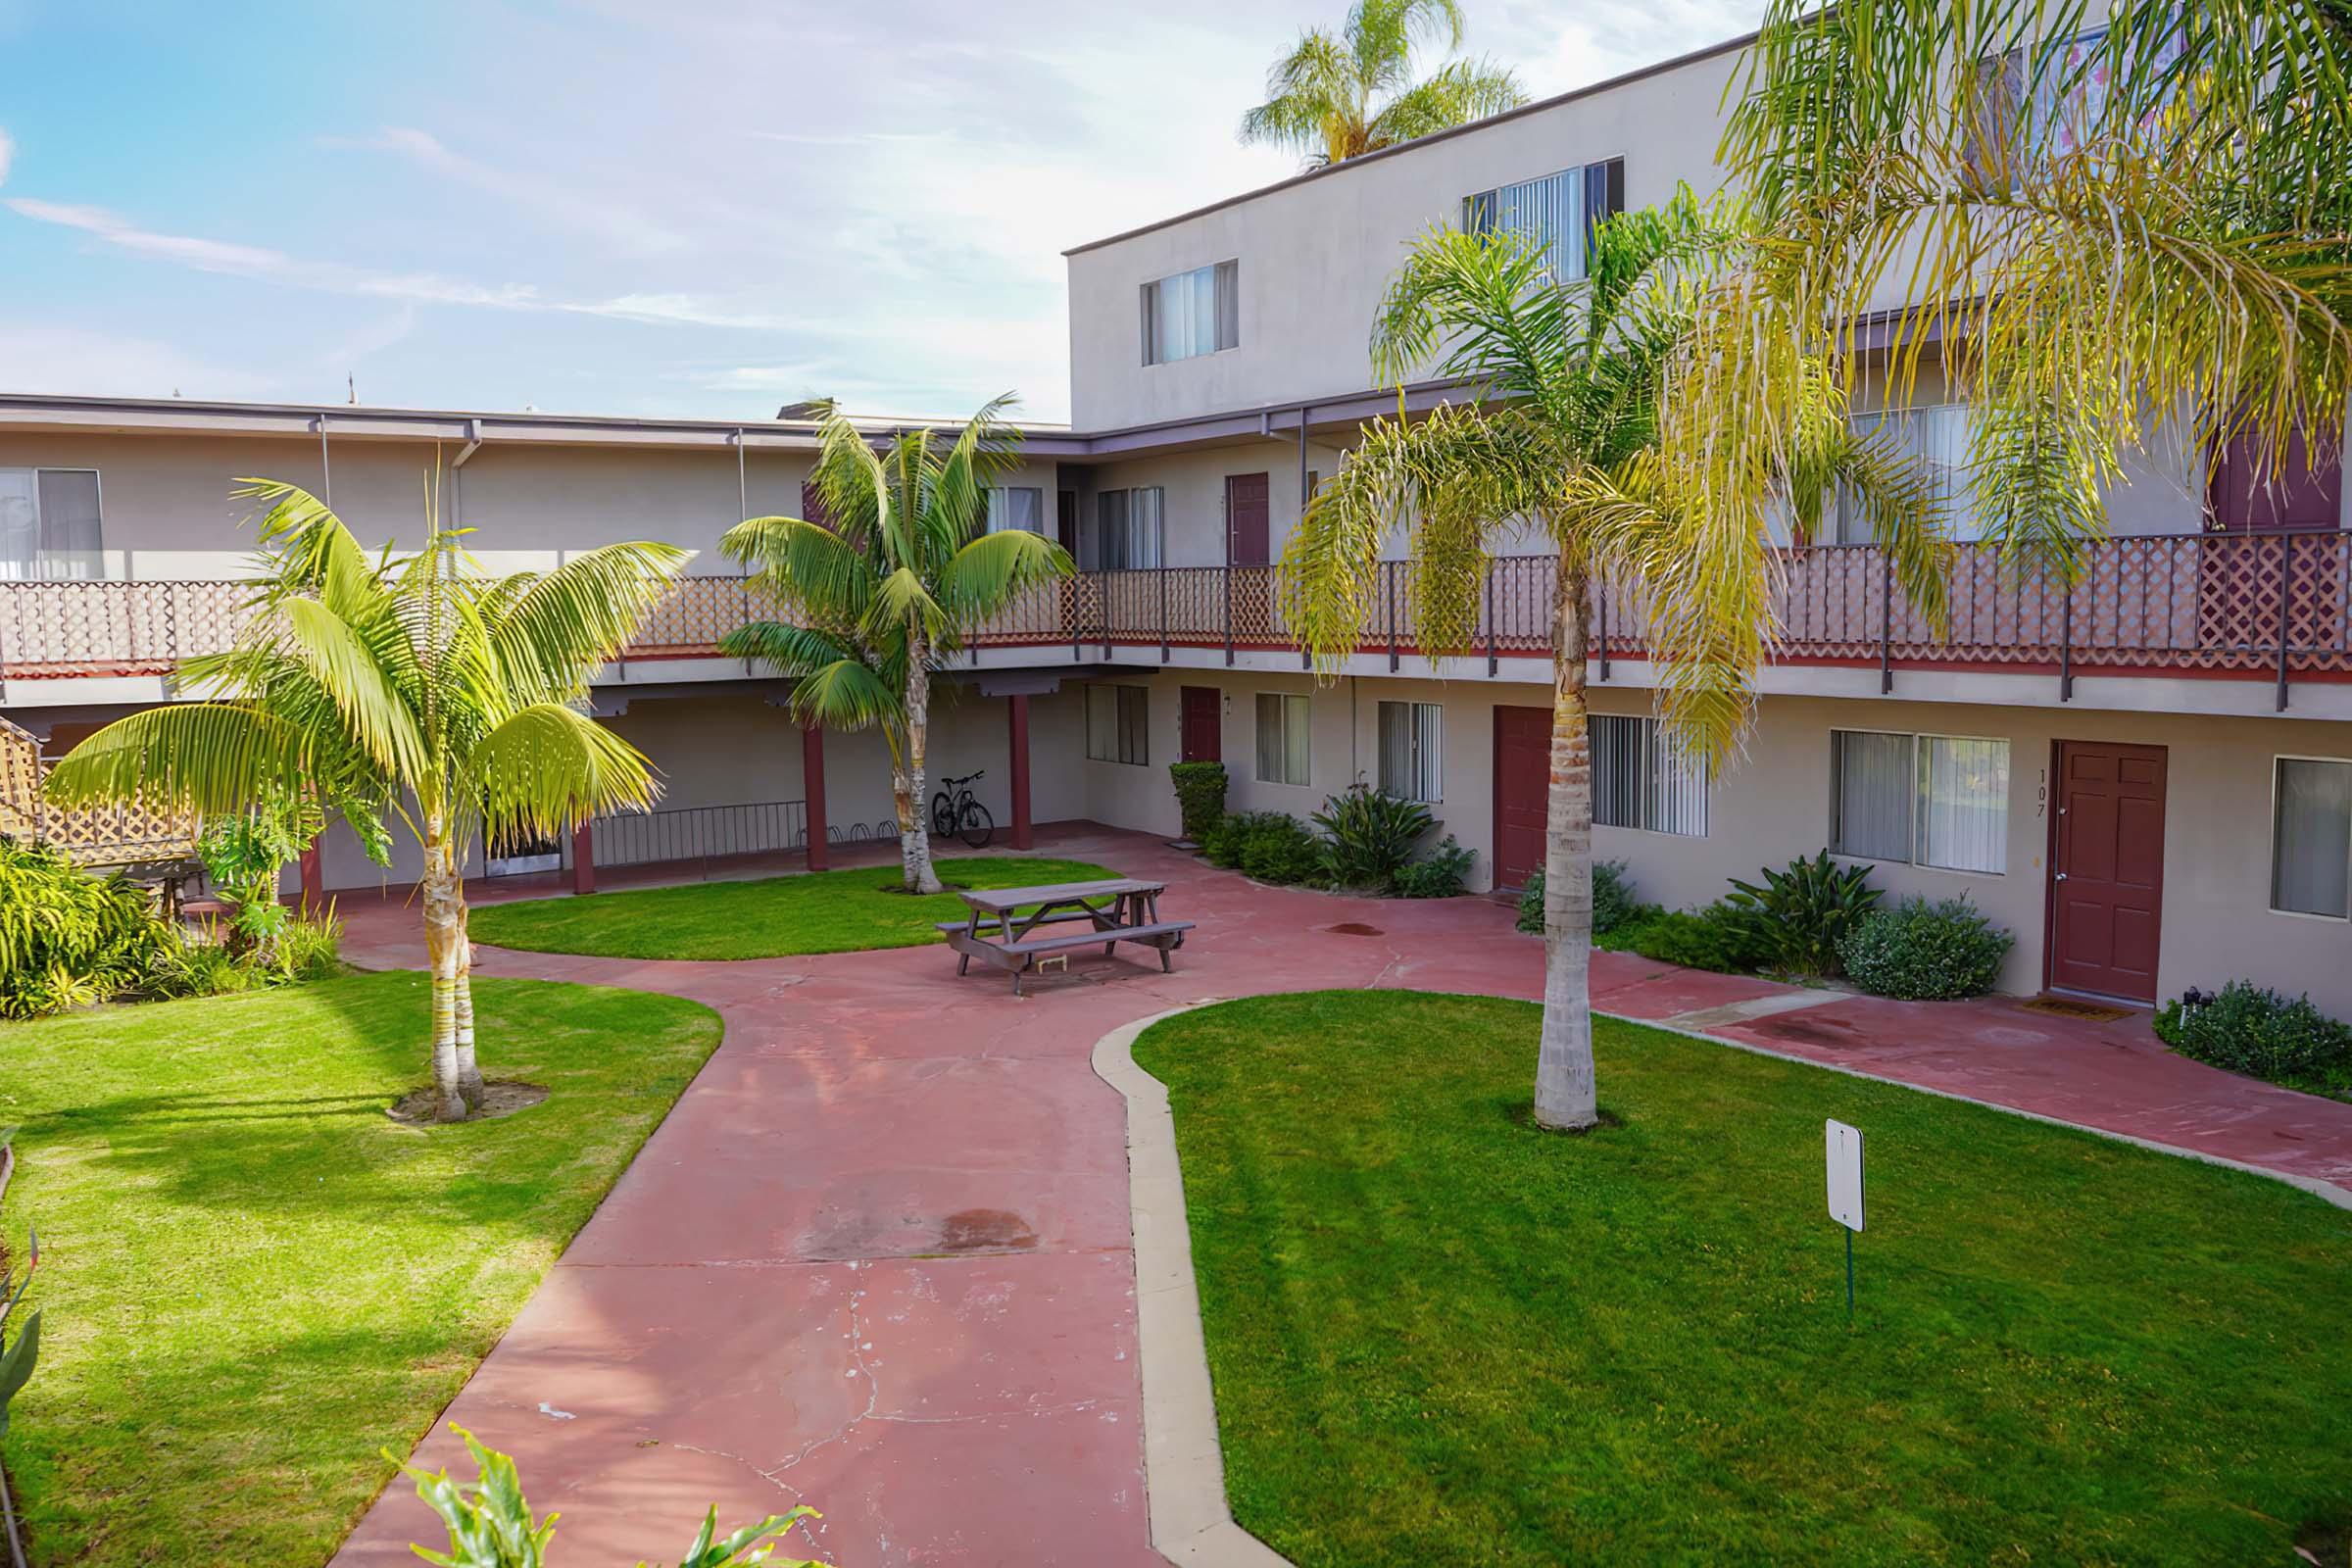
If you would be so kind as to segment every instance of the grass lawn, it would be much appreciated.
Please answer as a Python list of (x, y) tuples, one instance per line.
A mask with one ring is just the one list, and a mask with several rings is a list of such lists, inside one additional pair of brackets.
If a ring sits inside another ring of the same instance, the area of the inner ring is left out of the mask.
[[(470, 911), (470, 934), (479, 942), (520, 950), (628, 958), (741, 959), (920, 946), (940, 941), (935, 922), (964, 916), (967, 907), (952, 893), (914, 899), (898, 892), (900, 870), (895, 863), (819, 873), (490, 905)], [(961, 857), (936, 861), (943, 882), (981, 889), (1100, 879), (1121, 874), (1089, 862), (1027, 857)]]
[[(2289, 1563), (2300, 1532), (2327, 1529), (2339, 1564), (2352, 1497), (2352, 1215), (2281, 1185), (1971, 1106), (1632, 1026), (1597, 1022), (1601, 1104), (1616, 1123), (1580, 1138), (1536, 1132), (1527, 1116), (1539, 1013), (1530, 1004), (1407, 994), (1339, 992), (1230, 1003), (1155, 1025), (1134, 1054), (1172, 1093), (1232, 1504), (1241, 1522), (1300, 1565), (1612, 1562)], [(1853, 1121), (1869, 1138), (1869, 1232), (1858, 1240), (1858, 1312), (1845, 1321), (1841, 1234), (1824, 1213), (1823, 1117)]]
[(276, 992), (118, 1008), (0, 1028), (0, 1124), (18, 1123), (21, 1165), (0, 1219), (13, 1245), (36, 1224), (44, 1254), (30, 1302), (43, 1310), (40, 1366), (15, 1402), (7, 1452), (40, 1564), (324, 1563), (391, 1472), (378, 1447), (405, 1454), (466, 1379), (720, 1038), (717, 1016), (688, 1001), (598, 988), (484, 978), (474, 984), (485, 1072), (549, 1088), (545, 1102), (501, 1119), (423, 1131), (391, 1122), (383, 1108), (426, 1077), (424, 978), (386, 972)]

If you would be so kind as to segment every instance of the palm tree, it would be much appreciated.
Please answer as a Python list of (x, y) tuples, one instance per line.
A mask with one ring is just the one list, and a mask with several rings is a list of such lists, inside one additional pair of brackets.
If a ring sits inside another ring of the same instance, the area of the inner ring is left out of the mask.
[(255, 615), (228, 651), (183, 662), (180, 684), (219, 697), (142, 710), (100, 729), (55, 764), (45, 789), (61, 805), (133, 799), (207, 815), (244, 812), (257, 798), (317, 792), (342, 809), (380, 862), (388, 853), (387, 812), (405, 821), (422, 848), (421, 899), (431, 972), (431, 1058), (440, 1119), (462, 1119), (482, 1095), (474, 1043), (463, 867), (484, 835), (551, 834), (588, 814), (649, 806), (657, 790), (644, 757), (581, 710), (591, 676), (625, 646), (642, 615), (663, 595), (690, 553), (663, 544), (624, 543), (589, 551), (549, 571), (488, 577), (435, 522), (428, 481), (425, 547), (413, 556), (369, 558), (331, 510), (298, 486), (256, 478), (237, 493), (268, 508), (259, 527), (268, 567)]
[(1412, 81), (1412, 49), (1424, 36), (1442, 36), (1448, 50), (1460, 48), (1465, 21), (1458, 0), (1355, 0), (1339, 36), (1319, 27), (1303, 32), (1295, 48), (1268, 70), (1266, 102), (1245, 114), (1239, 138), (1246, 144), (1268, 144), (1296, 149), (1305, 155), (1309, 168), (1321, 167), (1517, 108), (1528, 100), (1512, 73), (1486, 60), (1452, 60), (1419, 82)]
[[(1878, 382), (1892, 411), (1915, 402), (1921, 366), (1939, 361), (1944, 400), (1967, 403), (1977, 518), (2007, 569), (2074, 581), (2128, 456), (2152, 452), (2194, 473), (2223, 444), (2242, 440), (2274, 479), (2309, 431), (2309, 462), (2331, 456), (2343, 426), (2352, 343), (2352, 29), (2342, 6), (2272, 0), (2098, 4), (2078, 0), (1775, 0), (1749, 56), (1718, 159), (1750, 197), (1760, 243), (1719, 276), (1672, 373), (1660, 422), (1664, 458), (1718, 528), (1741, 527), (1791, 439), (1801, 367), (1829, 358), (1845, 383)], [(1756, 603), (1765, 585), (1752, 575), (1741, 590)]]
[[(1431, 231), (1415, 244), (1391, 287), (1372, 334), (1375, 373), (1396, 382), (1427, 364), (1466, 384), (1466, 401), (1442, 405), (1424, 419), (1376, 419), (1316, 495), (1285, 555), (1293, 622), (1326, 673), (1358, 643), (1386, 542), (1400, 519), (1411, 526), (1413, 615), (1431, 658), (1468, 651), (1477, 626), (1482, 583), (1492, 558), (1524, 540), (1557, 553), (1551, 743), (1544, 871), (1545, 988), (1534, 1109), (1541, 1125), (1583, 1129), (1598, 1119), (1589, 1001), (1592, 799), (1586, 694), (1589, 598), (1596, 576), (1647, 596), (1652, 648), (1672, 651), (1669, 677), (1686, 693), (1709, 698), (1742, 690), (1760, 648), (1743, 600), (1718, 585), (1770, 567), (1762, 530), (1705, 530), (1653, 458), (1660, 368), (1691, 329), (1701, 270), (1738, 243), (1736, 209), (1703, 209), (1685, 192), (1664, 210), (1631, 213), (1596, 225), (1586, 278), (1557, 280), (1544, 247), (1522, 235)], [(1894, 550), (1904, 589), (1932, 619), (1941, 617), (1945, 554), (1929, 478), (1876, 437), (1857, 437), (1829, 376), (1817, 368), (1777, 510), (1794, 539), (1814, 537), (1830, 488), (1842, 488), (1878, 538)], [(1735, 743), (1745, 714), (1740, 702), (1678, 701), (1666, 694), (1671, 727), (1686, 753), (1711, 763)]]
[(784, 619), (753, 622), (727, 634), (720, 646), (728, 656), (760, 661), (795, 679), (790, 710), (800, 722), (849, 730), (880, 726), (889, 749), (906, 892), (935, 893), (943, 889), (931, 862), (923, 798), (932, 671), (963, 648), (965, 636), (1027, 588), (1072, 570), (1067, 554), (1040, 534), (1020, 529), (986, 531), (990, 484), (1017, 462), (1018, 431), (1002, 420), (1012, 401), (1008, 395), (987, 405), (948, 443), (926, 428), (899, 431), (877, 451), (866, 435), (835, 410), (823, 416), (813, 486), (821, 519), (766, 516), (746, 520), (723, 536), (721, 550), (754, 570), (751, 581), (786, 613)]

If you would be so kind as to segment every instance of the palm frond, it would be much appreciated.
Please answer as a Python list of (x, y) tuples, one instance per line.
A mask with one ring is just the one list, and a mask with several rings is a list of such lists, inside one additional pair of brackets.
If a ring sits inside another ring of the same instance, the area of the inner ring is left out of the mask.
[(800, 677), (833, 662), (860, 661), (859, 649), (846, 637), (814, 628), (774, 621), (756, 621), (734, 628), (720, 638), (719, 651), (727, 657), (750, 660), (768, 666), (785, 676)]
[(790, 710), (800, 721), (847, 731), (881, 727), (896, 748), (905, 710), (905, 684), (902, 672), (896, 676), (856, 660), (840, 660), (810, 670), (794, 688)]
[(471, 789), (458, 792), (460, 799), (480, 801), (480, 823), (491, 837), (516, 832), (551, 836), (582, 818), (615, 810), (649, 808), (658, 793), (649, 763), (629, 743), (586, 714), (560, 703), (533, 703), (518, 710), (486, 731), (460, 762), (461, 773)]
[(487, 635), (487, 646), (498, 675), (514, 701), (567, 701), (581, 693), (587, 675), (623, 651), (648, 613), (670, 591), (693, 552), (662, 543), (636, 542), (606, 545), (575, 556), (551, 570), (508, 578), (475, 597), (475, 612)]
[(332, 703), (344, 728), (358, 748), (386, 771), (403, 778), (416, 777), (425, 769), (428, 741), (419, 726), (419, 715), (411, 710), (354, 630), (319, 602), (296, 598), (280, 606), (285, 647)]
[(1486, 59), (1450, 61), (1427, 77), (1394, 96), (1371, 122), (1366, 139), (1375, 147), (1396, 144), (1476, 122), (1520, 107), (1529, 100), (1526, 92), (1512, 72)]
[(247, 704), (205, 702), (159, 707), (125, 716), (95, 732), (54, 764), (44, 782), (45, 797), (63, 807), (140, 800), (158, 808), (213, 814), (241, 810), (271, 790), (301, 793), (308, 783), (309, 737), (278, 715)]
[(1003, 611), (1016, 595), (1033, 586), (1073, 573), (1074, 565), (1058, 544), (1026, 530), (1012, 529), (978, 536), (965, 543), (948, 562), (939, 574), (937, 597), (950, 628), (970, 628)]

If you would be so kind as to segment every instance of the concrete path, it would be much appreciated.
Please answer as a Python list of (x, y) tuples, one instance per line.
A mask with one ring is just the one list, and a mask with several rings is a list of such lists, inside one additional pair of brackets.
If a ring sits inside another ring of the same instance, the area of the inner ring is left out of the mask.
[[(451, 1421), (516, 1454), (534, 1505), (563, 1512), (558, 1547), (566, 1562), (673, 1560), (710, 1503), (727, 1524), (807, 1501), (827, 1515), (800, 1550), (842, 1564), (1157, 1564), (1147, 1536), (1123, 1102), (1088, 1065), (1094, 1042), (1121, 1024), (1203, 999), (1338, 987), (1426, 989), (1534, 998), (1540, 993), (1541, 948), (1498, 903), (1364, 901), (1257, 886), (1141, 836), (1077, 825), (1040, 831), (1040, 850), (1168, 879), (1167, 913), (1200, 922), (1170, 974), (1095, 955), (1015, 1001), (1002, 975), (959, 977), (945, 948), (740, 962), (643, 962), (478, 950), (478, 971), (640, 988), (695, 998), (723, 1014), (725, 1040), (419, 1450), (418, 1463), (465, 1469)], [(1908, 1005), (1696, 972), (1605, 953), (1594, 963), (1598, 1007), (2323, 1181), (2352, 1184), (2352, 1109), (2208, 1069), (2164, 1053), (2139, 1017), (2107, 1026), (2027, 1012), (2011, 1002)], [(388, 1490), (335, 1560), (352, 1567), (412, 1562), (405, 1544), (441, 1537), (405, 1481)], [(349, 957), (368, 966), (422, 966), (415, 909), (345, 899)]]

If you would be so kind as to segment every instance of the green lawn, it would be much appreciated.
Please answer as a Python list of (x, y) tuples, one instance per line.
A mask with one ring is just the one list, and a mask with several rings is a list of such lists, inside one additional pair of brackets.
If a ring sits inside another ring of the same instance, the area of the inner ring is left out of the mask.
[[(1527, 1118), (1539, 1009), (1521, 1003), (1404, 994), (1329, 993), (1230, 1003), (1155, 1025), (1136, 1058), (1171, 1087), (1232, 1503), (1241, 1522), (1300, 1565), (1806, 1562), (2287, 1564), (2299, 1532), (2342, 1529), (2352, 1510), (2352, 1215), (2278, 1184), (1946, 1101), (1628, 1025), (1597, 1024), (1603, 1129), (1578, 1138), (1538, 1132)], [(1869, 1232), (1859, 1239), (1859, 1312), (1846, 1326), (1840, 1233), (1824, 1213), (1823, 1117), (1853, 1121), (1869, 1138)]]
[(485, 1072), (549, 1088), (545, 1102), (501, 1119), (424, 1131), (392, 1123), (384, 1107), (425, 1076), (423, 977), (386, 972), (277, 992), (119, 1008), (0, 1028), (0, 1124), (16, 1123), (22, 1164), (0, 1220), (12, 1245), (36, 1224), (43, 1252), (32, 1299), (43, 1311), (40, 1367), (15, 1405), (6, 1453), (43, 1564), (323, 1563), (391, 1472), (377, 1448), (405, 1453), (453, 1396), (720, 1038), (716, 1015), (684, 1000), (511, 979), (474, 982)]
[[(914, 899), (897, 891), (900, 873), (896, 863), (830, 872), (491, 905), (471, 911), (470, 933), (479, 942), (521, 950), (629, 958), (740, 959), (908, 947), (941, 941), (935, 922), (964, 916), (967, 907), (952, 893)], [(943, 882), (981, 889), (1106, 878), (1120, 874), (1090, 862), (1026, 857), (963, 857), (937, 861)]]

